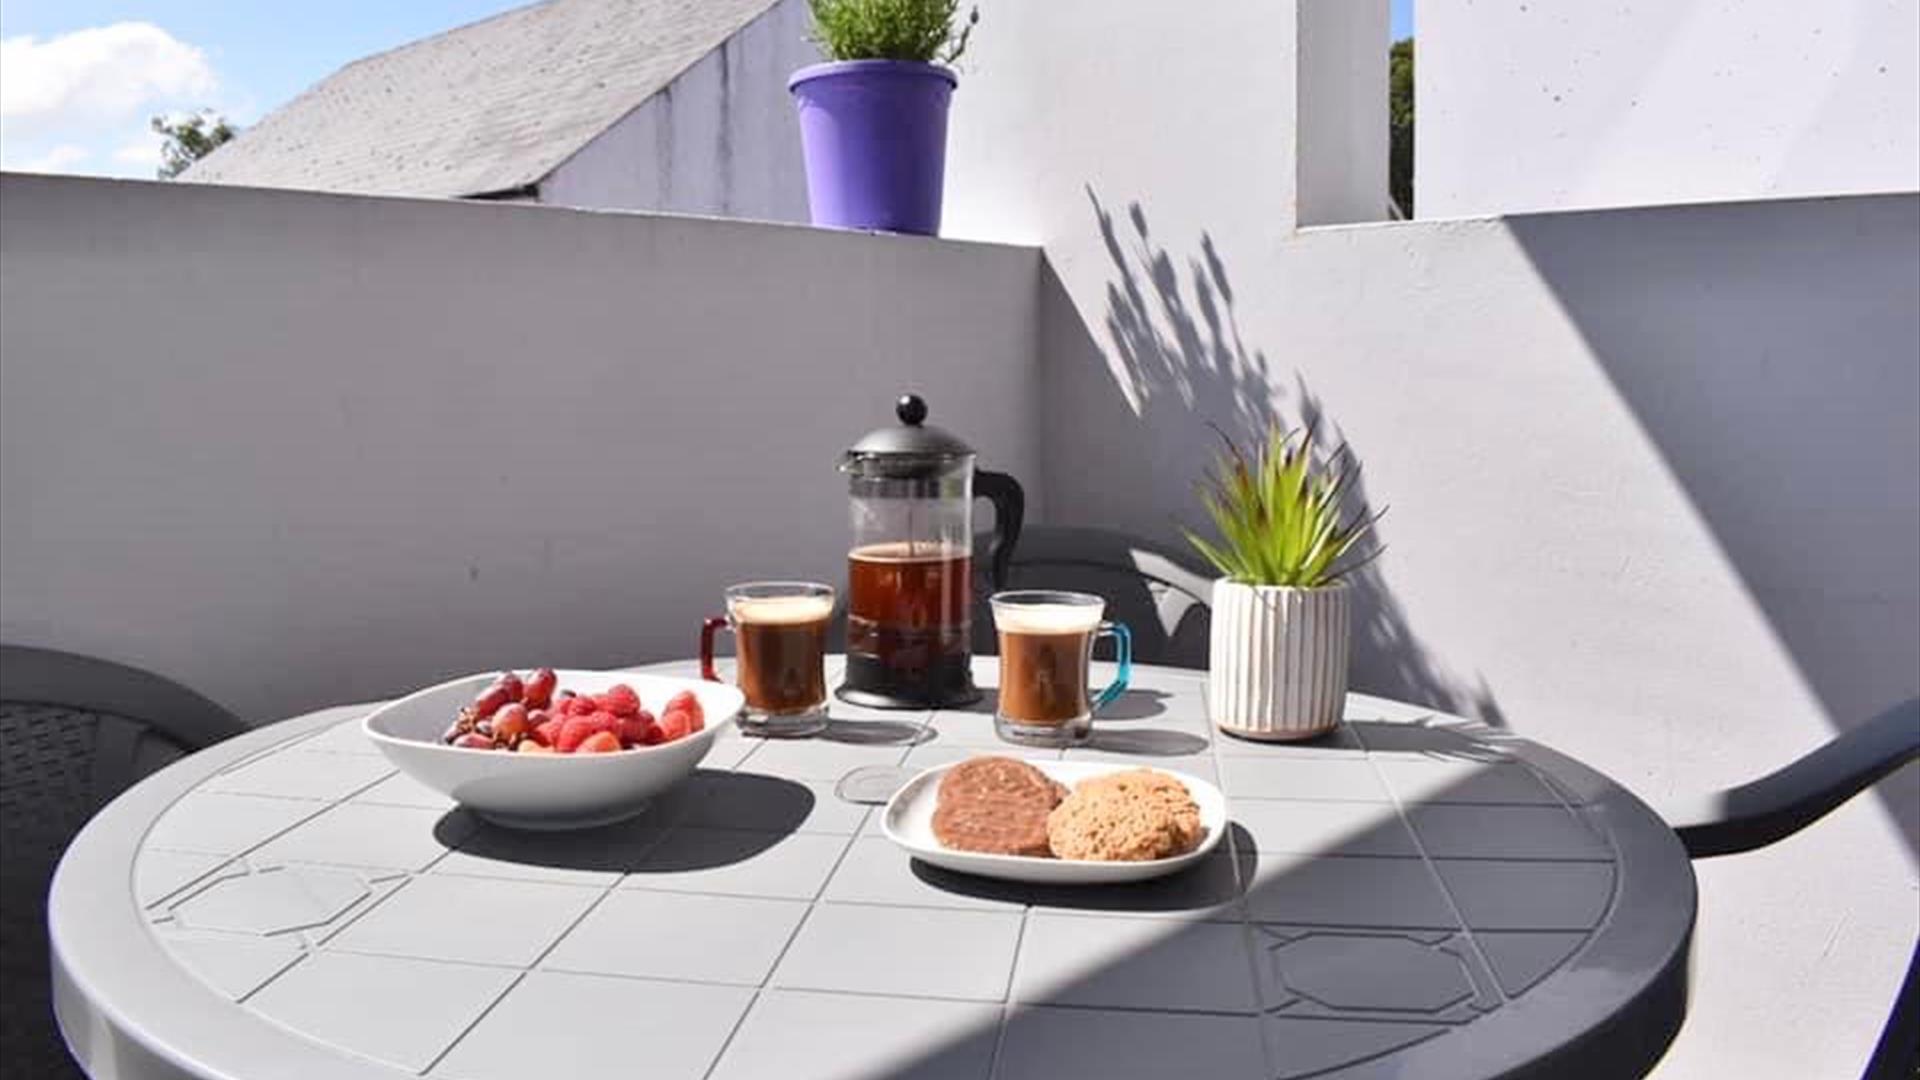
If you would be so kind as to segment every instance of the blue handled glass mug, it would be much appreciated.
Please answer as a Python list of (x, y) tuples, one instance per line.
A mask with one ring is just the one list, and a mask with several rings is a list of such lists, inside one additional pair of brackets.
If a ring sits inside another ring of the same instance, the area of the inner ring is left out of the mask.
[[(997, 593), (990, 600), (999, 641), (1000, 683), (995, 719), (996, 733), (1006, 741), (1028, 745), (1063, 746), (1084, 741), (1089, 736), (1094, 713), (1119, 697), (1129, 686), (1132, 642), (1126, 625), (1104, 619), (1105, 599), (1091, 594), (1051, 590), (1022, 590)], [(1090, 691), (1090, 667), (1095, 640), (1110, 636), (1115, 640), (1118, 670), (1113, 682), (1095, 694)]]

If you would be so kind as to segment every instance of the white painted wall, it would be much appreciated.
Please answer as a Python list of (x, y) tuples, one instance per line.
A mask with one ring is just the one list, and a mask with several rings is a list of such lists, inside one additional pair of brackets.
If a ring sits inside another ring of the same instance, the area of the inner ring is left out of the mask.
[(1416, 204), (1422, 218), (1553, 209), (1920, 189), (1920, 2), (1911, 0), (1665, 0), (1659, 3), (1611, 4), (1540, 0), (1531, 3), (1418, 0)]
[(1030, 480), (1029, 499), (1041, 506), (1033, 347), (1039, 259), (1034, 251), (708, 220), (8, 174), (0, 188), (0, 639), (120, 660), (184, 682), (253, 720), (395, 692), (460, 672), (536, 660), (586, 667), (690, 655), (724, 584), (760, 576), (842, 579), (848, 531), (838, 454), (864, 431), (890, 422), (896, 394), (917, 387), (941, 422), (980, 446), (983, 463)]
[(763, 220), (807, 222), (807, 196), (796, 115), (785, 84), (790, 72), (819, 60), (819, 52), (807, 39), (808, 21), (806, 0), (781, 0), (568, 160), (539, 184), (541, 203), (576, 207), (653, 210)]
[[(1051, 281), (1043, 308), (1044, 481), (1052, 520), (1172, 536), (1172, 519), (1198, 516), (1190, 486), (1211, 448), (1206, 426), (1321, 411), (1362, 456), (1388, 544), (1358, 652), (1357, 680), (1365, 687), (1489, 716), (1594, 763), (1651, 799), (1731, 785), (1787, 762), (1880, 706), (1920, 693), (1920, 424), (1920, 198), (1915, 195), (1296, 230), (1291, 5), (1248, 1), (1184, 8), (1173, 39), (1160, 11), (1074, 0), (1039, 5), (989, 0), (954, 122), (946, 215), (952, 235), (1043, 242)], [(1850, 1076), (1872, 1047), (1920, 927), (1912, 836), (1902, 837), (1888, 806), (1920, 833), (1920, 771), (1910, 769), (1799, 838), (1759, 854), (1701, 864), (1703, 899), (1692, 1012), (1660, 1080)], [(1099, 49), (1061, 49), (1099, 24)]]

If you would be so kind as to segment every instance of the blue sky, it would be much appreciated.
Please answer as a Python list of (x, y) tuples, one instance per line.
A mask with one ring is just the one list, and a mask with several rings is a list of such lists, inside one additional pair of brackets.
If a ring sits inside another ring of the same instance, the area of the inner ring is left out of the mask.
[[(158, 140), (145, 131), (149, 115), (214, 108), (245, 125), (353, 59), (521, 5), (515, 0), (330, 0), (326, 3), (289, 4), (211, 0), (6, 0), (0, 7), (0, 167), (150, 178), (157, 163)], [(1394, 37), (1411, 32), (1411, 0), (1392, 0)]]

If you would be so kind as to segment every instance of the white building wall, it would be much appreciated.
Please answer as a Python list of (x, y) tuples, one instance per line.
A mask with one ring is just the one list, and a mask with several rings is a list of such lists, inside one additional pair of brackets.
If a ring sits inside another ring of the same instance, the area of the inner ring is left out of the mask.
[(1530, 3), (1418, 0), (1416, 203), (1421, 217), (1920, 189), (1920, 0), (1681, 0), (1628, 4), (1548, 0)]
[(716, 611), (727, 583), (766, 577), (842, 580), (849, 534), (840, 453), (866, 430), (893, 422), (892, 403), (907, 388), (924, 394), (936, 419), (979, 446), (983, 464), (1028, 480), (1029, 499), (1041, 507), (1033, 352), (1039, 257), (1031, 250), (698, 219), (6, 174), (0, 193), (0, 640), (116, 659), (183, 682), (252, 720), (393, 694), (464, 672), (527, 663), (598, 667), (693, 655), (700, 619)]
[[(1213, 447), (1207, 426), (1322, 414), (1362, 458), (1387, 545), (1358, 643), (1356, 678), (1367, 688), (1493, 718), (1598, 765), (1650, 799), (1729, 786), (1781, 765), (1885, 705), (1920, 693), (1920, 491), (1912, 471), (1920, 455), (1920, 196), (1793, 202), (1297, 230), (1292, 5), (1250, 1), (1184, 7), (1172, 36), (1165, 11), (1084, 0), (988, 0), (954, 114), (946, 215), (951, 235), (1044, 243), (1051, 281), (1042, 312), (1045, 483), (1051, 520), (1127, 529), (1178, 542), (1171, 524), (1200, 515), (1190, 487)], [(1659, 1080), (1852, 1076), (1870, 1052), (1920, 929), (1914, 854), (1920, 828), (1920, 776), (1911, 768), (1799, 838), (1758, 854), (1700, 864), (1703, 896), (1691, 1014)], [(1099, 25), (1099, 49), (1062, 48)]]
[(809, 220), (796, 114), (785, 85), (788, 74), (820, 58), (808, 37), (806, 0), (782, 0), (574, 155), (538, 185), (542, 203), (587, 208), (654, 210), (750, 219), (801, 222)]

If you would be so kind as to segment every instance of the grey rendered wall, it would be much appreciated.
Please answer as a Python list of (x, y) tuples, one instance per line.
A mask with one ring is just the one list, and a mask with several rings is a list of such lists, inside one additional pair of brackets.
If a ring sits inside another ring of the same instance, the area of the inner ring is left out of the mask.
[[(1499, 721), (1596, 764), (1650, 799), (1731, 785), (1782, 764), (1885, 705), (1920, 692), (1920, 196), (1906, 195), (1297, 230), (1291, 5), (1235, 3), (1184, 9), (1172, 40), (1161, 11), (1076, 0), (1044, 5), (989, 2), (955, 109), (946, 212), (952, 235), (1043, 243), (1050, 272), (1042, 316), (1046, 485), (1051, 519), (1173, 537), (1173, 521), (1197, 516), (1190, 486), (1212, 448), (1209, 420), (1230, 429), (1317, 416), (1361, 457), (1389, 550), (1371, 577), (1355, 675), (1364, 687)], [(1920, 770), (1909, 769), (1804, 835), (1762, 853), (1702, 864), (1703, 901), (1692, 1014), (1660, 1078), (1845, 1076), (1867, 1057), (1920, 927), (1914, 847), (1920, 823)], [(1062, 49), (1097, 23), (1098, 50)]]
[(181, 681), (253, 720), (390, 693), (469, 670), (536, 661), (593, 666), (690, 655), (725, 583), (761, 576), (842, 579), (848, 521), (836, 456), (863, 431), (890, 421), (893, 396), (911, 386), (927, 396), (935, 419), (974, 440), (988, 463), (1030, 480), (1029, 498), (1042, 502), (1033, 394), (1038, 255), (1030, 250), (706, 220), (7, 174), (0, 189), (0, 639), (116, 659)]
[(789, 73), (820, 58), (809, 40), (806, 0), (781, 0), (683, 73), (667, 87), (580, 150), (540, 183), (540, 202), (575, 207), (652, 210), (776, 221), (808, 221), (805, 179), (796, 117), (785, 86)]

